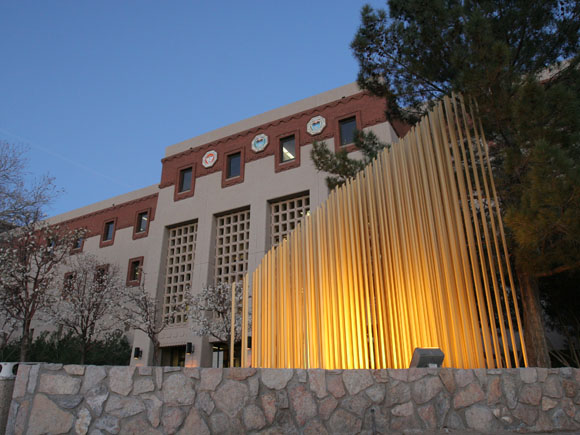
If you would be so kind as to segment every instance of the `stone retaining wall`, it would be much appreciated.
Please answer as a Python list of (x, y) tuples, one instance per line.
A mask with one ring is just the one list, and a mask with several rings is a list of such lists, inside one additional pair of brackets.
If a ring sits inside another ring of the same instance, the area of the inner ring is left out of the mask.
[(492, 433), (502, 430), (517, 431), (580, 431), (580, 369), (534, 369), (487, 370), (425, 369), (393, 370), (328, 370), (215, 369), (144, 367), (112, 367), (42, 364), (21, 366), (16, 381), (7, 429), (8, 434), (74, 433), (85, 434), (129, 433), (150, 434), (194, 434), (255, 432), (320, 434), (329, 433), (379, 433), (407, 430), (469, 429)]
[(8, 417), (15, 379), (10, 379), (0, 378), (0, 432), (4, 427), (5, 429)]

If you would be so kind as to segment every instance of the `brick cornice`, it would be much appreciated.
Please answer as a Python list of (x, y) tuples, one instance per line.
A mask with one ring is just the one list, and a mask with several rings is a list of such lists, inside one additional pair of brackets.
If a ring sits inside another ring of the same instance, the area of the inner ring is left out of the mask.
[[(296, 119), (299, 119), (306, 115), (313, 115), (332, 107), (336, 107), (340, 104), (345, 104), (355, 100), (359, 100), (369, 94), (365, 92), (360, 93), (347, 97), (319, 106), (278, 119), (265, 124), (260, 125), (219, 139), (178, 153), (161, 159), (162, 164), (171, 160), (178, 159), (191, 154), (200, 152), (203, 148), (204, 151), (217, 147), (219, 144), (228, 142), (235, 139), (244, 137), (252, 133), (257, 134), (272, 127), (278, 126)], [(325, 133), (315, 136), (316, 138), (324, 136), (332, 137)]]
[[(326, 140), (336, 136), (335, 120), (345, 114), (355, 111), (360, 114), (359, 125), (364, 128), (386, 121), (385, 100), (372, 96), (366, 92), (361, 92), (354, 95), (302, 111), (219, 139), (184, 151), (162, 159), (163, 166), (159, 188), (166, 188), (176, 184), (175, 169), (179, 166), (199, 163), (204, 153), (212, 149), (218, 151), (218, 161), (212, 168), (205, 168), (200, 165), (196, 174), (197, 178), (221, 171), (223, 166), (220, 162), (231, 150), (243, 147), (245, 151), (245, 157), (244, 164), (260, 159), (276, 155), (275, 149), (278, 145), (275, 138), (289, 131), (300, 131), (300, 139), (296, 144), (298, 152), (300, 147), (313, 142)], [(316, 115), (323, 115), (327, 120), (327, 126), (321, 134), (312, 136), (307, 133), (306, 126), (309, 119)], [(254, 136), (263, 132), (268, 135), (270, 142), (267, 148), (261, 152), (256, 153), (251, 150), (251, 142)], [(271, 171), (275, 171), (274, 164)]]
[(143, 197), (137, 198), (133, 200), (110, 206), (90, 213), (57, 223), (57, 225), (65, 226), (72, 229), (77, 228), (86, 228), (88, 231), (87, 237), (100, 234), (102, 225), (104, 221), (117, 218), (117, 222), (115, 230), (131, 227), (135, 224), (135, 213), (147, 209), (151, 210), (150, 222), (155, 219), (155, 213), (158, 197), (158, 193), (154, 193)]

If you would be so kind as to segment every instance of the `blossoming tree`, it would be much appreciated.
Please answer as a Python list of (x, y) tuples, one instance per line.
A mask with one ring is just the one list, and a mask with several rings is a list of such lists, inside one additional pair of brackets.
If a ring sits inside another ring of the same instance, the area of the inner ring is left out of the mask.
[(140, 285), (133, 287), (127, 287), (122, 290), (122, 301), (117, 317), (122, 322), (128, 327), (145, 333), (153, 345), (153, 353), (152, 357), (153, 365), (160, 365), (159, 338), (159, 334), (171, 323), (176, 313), (176, 309), (164, 314), (161, 301), (154, 295), (149, 294), (145, 286), (145, 276), (140, 272), (141, 276)]
[(114, 329), (113, 321), (121, 302), (121, 291), (123, 287), (117, 267), (113, 265), (103, 265), (102, 261), (96, 257), (87, 254), (73, 256), (68, 263), (67, 272), (60, 280), (55, 295), (55, 301), (49, 308), (50, 315), (56, 324), (61, 325), (78, 338), (80, 345), (80, 363), (84, 365), (87, 352), (95, 340)]
[(70, 230), (66, 227), (56, 226), (51, 226), (45, 223), (32, 223), (2, 234), (0, 238), (0, 308), (6, 316), (17, 321), (21, 332), (20, 361), (27, 361), (31, 338), (31, 326), (33, 321), (41, 311), (46, 310), (54, 301), (52, 290), (56, 283), (59, 272), (59, 266), (65, 262), (73, 245), (79, 238), (84, 236), (84, 230)]
[[(221, 282), (216, 285), (203, 288), (199, 293), (189, 296), (187, 301), (189, 318), (191, 323), (194, 334), (200, 336), (209, 336), (220, 341), (229, 343), (231, 339), (232, 284)], [(239, 315), (235, 315), (234, 330), (234, 338), (235, 342), (241, 341), (242, 327), (242, 322), (241, 309), (243, 297), (243, 293), (242, 282), (237, 282), (235, 290), (235, 301), (238, 308)]]

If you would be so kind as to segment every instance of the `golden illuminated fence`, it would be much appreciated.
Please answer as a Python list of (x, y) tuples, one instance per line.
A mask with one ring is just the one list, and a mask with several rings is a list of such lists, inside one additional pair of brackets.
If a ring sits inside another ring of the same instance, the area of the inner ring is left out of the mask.
[(444, 99), (401, 140), (383, 152), (354, 179), (332, 192), (326, 202), (297, 226), (281, 244), (269, 251), (251, 277), (253, 327), (252, 334), (252, 366), (283, 368), (406, 368), (416, 347), (440, 347), (445, 353), (444, 365), (458, 368), (493, 367), (513, 367), (527, 364), (515, 291), (485, 139), (472, 107), (464, 105), (460, 96)]

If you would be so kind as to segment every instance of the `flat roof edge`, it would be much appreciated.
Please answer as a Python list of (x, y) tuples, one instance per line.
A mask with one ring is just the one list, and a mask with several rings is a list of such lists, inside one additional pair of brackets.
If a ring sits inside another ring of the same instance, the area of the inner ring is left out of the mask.
[(276, 120), (300, 112), (319, 106), (362, 92), (357, 83), (353, 82), (292, 103), (277, 108), (205, 133), (195, 137), (170, 146), (166, 147), (165, 152), (165, 158), (198, 146), (206, 144), (232, 135)]
[(45, 221), (50, 224), (55, 224), (67, 221), (93, 213), (98, 211), (116, 206), (155, 194), (159, 192), (159, 184), (155, 184), (150, 186), (119, 195), (85, 206), (57, 215), (47, 218)]

